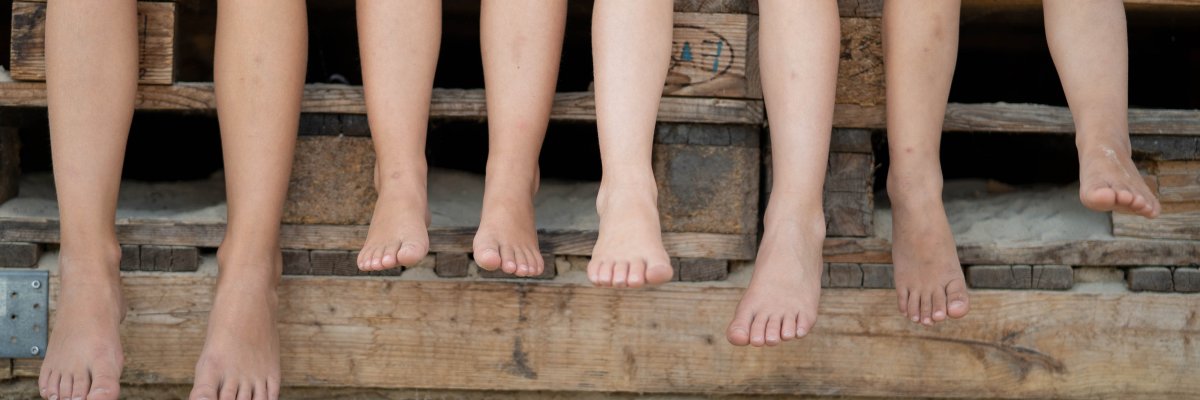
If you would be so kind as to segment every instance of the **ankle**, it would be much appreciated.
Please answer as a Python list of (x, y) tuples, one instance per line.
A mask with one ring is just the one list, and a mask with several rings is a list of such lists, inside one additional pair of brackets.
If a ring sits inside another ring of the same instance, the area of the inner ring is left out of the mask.
[[(277, 245), (267, 248), (260, 246), (256, 247), (235, 245), (239, 242), (227, 240), (218, 248), (217, 255), (219, 270), (219, 281), (230, 279), (245, 280), (253, 282), (265, 282), (273, 285), (277, 283), (282, 272), (282, 254)], [(224, 243), (236, 243), (229, 246)]]
[(120, 246), (115, 239), (109, 240), (100, 239), (86, 240), (80, 240), (64, 237), (60, 246), (59, 256), (60, 272), (67, 274), (73, 274), (77, 271), (90, 276), (109, 276), (115, 278), (119, 278), (119, 266), (122, 258)]
[(944, 183), (939, 165), (930, 166), (920, 166), (905, 168), (899, 168), (894, 164), (888, 171), (886, 188), (889, 198), (894, 205), (901, 205), (914, 202), (926, 202), (934, 199), (941, 201)]
[(1078, 152), (1081, 157), (1117, 155), (1124, 157), (1131, 157), (1132, 151), (1131, 143), (1128, 135), (1124, 133), (1119, 134), (1077, 134), (1076, 139), (1076, 145)]

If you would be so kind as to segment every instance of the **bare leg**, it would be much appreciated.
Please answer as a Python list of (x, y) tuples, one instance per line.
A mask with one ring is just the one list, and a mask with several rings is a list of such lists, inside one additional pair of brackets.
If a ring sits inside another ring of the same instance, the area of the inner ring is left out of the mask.
[(377, 270), (414, 265), (426, 256), (429, 247), (428, 228), (430, 221), (427, 196), (427, 181), (428, 169), (425, 157), (426, 134), (434, 75), (439, 49), (441, 25), (441, 0), (409, 2), (358, 0), (357, 9), (366, 101), (370, 126), (376, 151), (375, 185), (379, 194), (366, 241), (358, 257), (358, 268), (365, 270)]
[(523, 276), (539, 276), (544, 268), (536, 233), (533, 197), (538, 187), (538, 158), (548, 123), (556, 85), (566, 19), (566, 0), (486, 0), (482, 2), (481, 38), (488, 112), (489, 150), (483, 206), (480, 226), (473, 244), (475, 261), (483, 268), (490, 270), (500, 269), (507, 273)]
[(957, 50), (960, 1), (888, 0), (884, 12), (884, 46), (886, 61), (888, 138), (891, 163), (888, 176), (888, 191), (893, 207), (893, 259), (900, 312), (913, 321), (929, 325), (947, 318), (961, 318), (969, 309), (965, 282), (941, 197), (943, 184), (939, 159), (940, 139)]
[(764, 95), (771, 121), (774, 181), (765, 216), (764, 237), (757, 257), (753, 278), (728, 329), (727, 338), (734, 345), (772, 345), (808, 334), (816, 320), (823, 264), (822, 253), (825, 230), (823, 207), (823, 188), (826, 172), (836, 84), (840, 41), (839, 14), (835, 1), (761, 0), (759, 48)]
[(598, 286), (629, 287), (660, 284), (669, 280), (673, 272), (662, 242), (657, 205), (657, 187), (652, 168), (652, 145), (658, 107), (670, 62), (673, 2), (669, 0), (597, 0), (593, 13), (593, 44), (597, 121), (603, 171), (603, 176), (596, 207), (601, 220), (599, 237), (588, 266), (589, 279)]
[(123, 356), (118, 327), (125, 314), (119, 278), (120, 251), (115, 233), (114, 222), (123, 158), (134, 105), (137, 75), (136, 2), (128, 0), (86, 2), (53, 0), (48, 3), (46, 39), (47, 80), (54, 175), (61, 218), (61, 288), (54, 327), (39, 377), (39, 392), (45, 398), (117, 399)]
[(1132, 160), (1127, 116), (1128, 82), (1128, 49), (1124, 6), (1120, 0), (1099, 0), (1077, 1), (1048, 0), (1043, 2), (1048, 43), (1059, 73), (1077, 128), (1076, 139), (1080, 164), (1080, 198), (1085, 206), (1098, 211), (1113, 211), (1153, 218), (1159, 214), (1161, 206), (1141, 177)]
[(220, 271), (205, 345), (197, 364), (192, 399), (277, 399), (280, 381), (278, 336), (276, 332), (277, 285), (282, 267), (279, 245), (279, 229), (294, 150), (305, 71), (307, 48), (306, 10), (303, 2), (284, 0), (263, 0), (250, 2), (221, 0), (218, 5), (215, 69), (214, 73), (225, 164), (228, 200), (228, 226), (218, 254)]

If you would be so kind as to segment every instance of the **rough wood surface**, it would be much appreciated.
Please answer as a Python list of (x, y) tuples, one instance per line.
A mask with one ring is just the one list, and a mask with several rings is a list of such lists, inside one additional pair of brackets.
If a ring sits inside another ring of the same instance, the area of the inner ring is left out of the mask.
[(729, 274), (729, 262), (726, 260), (708, 259), (692, 258), (681, 258), (676, 260), (678, 272), (678, 276), (677, 280), (687, 282), (714, 281), (725, 280)]
[(745, 14), (683, 13), (676, 12), (674, 16), (674, 26), (671, 61), (664, 91), (665, 95), (742, 98), (762, 98), (761, 86), (757, 78), (757, 57), (752, 57), (751, 49), (757, 50), (757, 16)]
[(863, 288), (894, 288), (894, 267), (889, 264), (861, 264), (860, 267), (863, 272)]
[(0, 204), (18, 195), (20, 182), (20, 140), (18, 132), (15, 128), (5, 127), (0, 127)]
[(197, 247), (181, 246), (169, 246), (141, 245), (139, 253), (140, 260), (136, 269), (143, 271), (178, 272), (191, 272), (197, 270), (200, 257)]
[(1200, 240), (1200, 161), (1159, 161), (1153, 163), (1149, 168), (1154, 174), (1146, 176), (1146, 180), (1162, 202), (1162, 213), (1156, 219), (1148, 219), (1137, 216), (1113, 213), (1113, 234), (1119, 236), (1163, 239)]
[[(834, 129), (831, 140), (831, 150), (827, 167), (823, 198), (823, 205), (826, 222), (826, 235), (832, 237), (865, 237), (873, 234), (874, 202), (874, 175), (875, 169), (870, 131), (861, 129)], [(763, 165), (765, 176), (764, 197), (769, 200), (774, 177), (772, 166), (774, 154), (769, 142), (764, 148)]]
[(852, 104), (868, 106), (885, 104), (885, 93), (882, 39), (882, 24), (879, 18), (842, 18), (841, 23), (841, 32), (842, 36), (838, 70), (838, 78), (836, 90), (836, 104)]
[(1063, 265), (1034, 265), (1032, 268), (1032, 288), (1043, 290), (1066, 290), (1071, 288), (1074, 283), (1074, 271), (1071, 266)]
[[(947, 131), (974, 132), (1039, 133), (1074, 134), (1074, 127), (1070, 112), (1066, 107), (1029, 104), (996, 103), (976, 104), (950, 103), (947, 109), (943, 129)], [(1183, 136), (1200, 135), (1200, 110), (1131, 109), (1129, 113), (1130, 133), (1134, 135)], [(885, 106), (863, 106), (851, 104), (840, 104), (835, 108), (834, 127), (846, 128), (885, 129)]]
[[(153, 2), (139, 1), (137, 7), (137, 32), (139, 43), (139, 83), (146, 84), (168, 85), (174, 82), (175, 34), (176, 5), (169, 2)], [(45, 16), (46, 4), (37, 2), (15, 1), (12, 6), (12, 32), (10, 44), (10, 72), (14, 80), (45, 81)]]
[(0, 242), (0, 268), (30, 268), (36, 265), (42, 253), (42, 245), (37, 243), (13, 242)]
[(1173, 275), (1173, 284), (1174, 290), (1178, 292), (1191, 293), (1200, 292), (1200, 269), (1193, 267), (1179, 267), (1174, 270)]
[(1159, 199), (1164, 202), (1195, 202), (1200, 203), (1200, 161), (1188, 161), (1180, 162), (1155, 162), (1155, 173), (1158, 189)]
[[(665, 122), (761, 125), (764, 118), (762, 102), (757, 100), (675, 97), (664, 97), (660, 103), (658, 121)], [(199, 112), (215, 113), (215, 100), (212, 83), (178, 83), (171, 86), (140, 86), (135, 105), (140, 110)], [(302, 112), (310, 113), (366, 114), (361, 86), (323, 84), (310, 84), (305, 86)], [(438, 119), (483, 120), (486, 116), (485, 98), (482, 89), (435, 89), (431, 106), (431, 118)], [(595, 106), (593, 93), (587, 92), (557, 93), (551, 115), (552, 121), (567, 122), (595, 122)], [(45, 83), (16, 82), (12, 83), (0, 83), (0, 106), (25, 107), (46, 107)]]
[(121, 255), (120, 270), (125, 271), (135, 271), (139, 270), (141, 265), (140, 260), (140, 246), (136, 245), (121, 245)]
[(1135, 291), (1145, 291), (1168, 292), (1173, 290), (1173, 275), (1171, 269), (1164, 267), (1141, 267), (1129, 269), (1127, 273), (1129, 288)]
[(440, 277), (449, 278), (455, 278), (468, 276), (469, 269), (471, 262), (469, 255), (465, 253), (456, 253), (440, 252), (435, 255), (435, 274)]
[(282, 249), (283, 265), (283, 275), (312, 275), (312, 268), (309, 250)]
[(373, 177), (375, 162), (375, 152), (370, 138), (341, 136), (306, 136), (298, 139), (284, 211), (283, 222), (290, 224), (364, 225), (370, 223), (376, 198)]
[(966, 268), (966, 278), (969, 285), (974, 288), (1005, 289), (1029, 289), (1032, 284), (1031, 266), (1027, 265), (977, 265)]
[[(754, 235), (758, 228), (759, 185), (760, 179), (760, 149), (755, 147), (655, 144), (653, 151), (653, 167), (659, 190), (658, 199), (662, 229), (666, 232), (697, 232)], [(705, 130), (703, 126), (694, 126), (692, 130)]]
[(831, 263), (827, 265), (828, 277), (828, 282), (826, 287), (835, 288), (859, 288), (863, 286), (863, 280), (864, 276), (862, 268), (859, 264), (843, 263)]
[[(843, 396), (1046, 398), (1188, 397), (1200, 391), (1200, 382), (1192, 378), (1200, 348), (1189, 345), (1200, 333), (1194, 297), (1146, 293), (1018, 292), (979, 291), (972, 294), (972, 316), (931, 329), (913, 325), (895, 314), (895, 292), (882, 290), (827, 290), (822, 297), (820, 320), (810, 337), (766, 351), (750, 351), (725, 344), (722, 334), (743, 289), (672, 283), (656, 290), (626, 291), (558, 285), (411, 281), (314, 277), (301, 279), (285, 278), (280, 291), (280, 326), (284, 385), (337, 387), (444, 388), (490, 390), (734, 394), (770, 393), (800, 395), (836, 393)], [(126, 345), (126, 384), (187, 384), (202, 344), (214, 273), (194, 274), (130, 274), (123, 279), (129, 313), (122, 327)], [(37, 364), (26, 362), (16, 372), (19, 377), (35, 376)], [(398, 367), (422, 373), (396, 373)], [(888, 372), (863, 374), (885, 366)]]

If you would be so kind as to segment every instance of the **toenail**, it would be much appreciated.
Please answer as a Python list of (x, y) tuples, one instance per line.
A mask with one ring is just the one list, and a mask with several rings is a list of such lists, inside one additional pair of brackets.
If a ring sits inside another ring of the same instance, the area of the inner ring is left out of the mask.
[(919, 321), (919, 317), (918, 316), (914, 316), (910, 319), (914, 322), (918, 322)]
[(963, 306), (964, 304), (964, 302), (956, 300), (951, 303), (951, 306)]

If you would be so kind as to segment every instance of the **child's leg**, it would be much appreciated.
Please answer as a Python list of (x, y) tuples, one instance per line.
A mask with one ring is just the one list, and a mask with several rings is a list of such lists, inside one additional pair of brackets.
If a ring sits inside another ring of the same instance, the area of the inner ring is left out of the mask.
[(597, 120), (603, 172), (596, 208), (601, 219), (599, 238), (594, 248), (588, 270), (590, 280), (598, 286), (639, 287), (645, 284), (659, 284), (670, 280), (673, 272), (662, 242), (657, 205), (657, 188), (651, 164), (653, 137), (659, 103), (670, 61), (673, 12), (673, 3), (669, 0), (597, 0), (593, 12), (593, 46)]
[(218, 5), (215, 68), (214, 74), (225, 165), (228, 200), (228, 223), (225, 236), (218, 252), (220, 271), (204, 348), (197, 364), (192, 399), (273, 399), (277, 397), (280, 377), (278, 337), (276, 333), (276, 288), (282, 268), (279, 240), (280, 224), (294, 151), (305, 72), (307, 49), (306, 11), (304, 2), (288, 0), (221, 0)]
[(928, 325), (946, 318), (960, 318), (968, 312), (968, 302), (965, 282), (942, 201), (942, 181), (939, 155), (941, 131), (955, 62), (958, 38), (959, 1), (889, 0), (884, 9), (884, 46), (886, 61), (888, 139), (891, 165), (888, 176), (888, 191), (893, 211), (893, 259), (900, 312), (911, 320)]
[(836, 1), (761, 0), (759, 49), (764, 95), (771, 124), (774, 180), (764, 220), (765, 229), (752, 280), (727, 331), (728, 340), (735, 345), (775, 345), (782, 341), (804, 336), (816, 320), (823, 264), (822, 253), (825, 230), (823, 207), (823, 191), (832, 123), (840, 40), (839, 16)]
[(46, 39), (47, 80), (53, 165), (61, 221), (60, 290), (55, 323), (39, 378), (39, 390), (44, 398), (117, 399), (123, 358), (118, 326), (124, 314), (119, 279), (120, 251), (115, 234), (114, 223), (123, 158), (134, 105), (137, 75), (136, 3), (130, 0), (100, 1), (53, 0), (48, 3)]
[(482, 215), (479, 229), (474, 240), (474, 258), (482, 268), (493, 270), (500, 268), (505, 272), (519, 276), (540, 276), (544, 267), (536, 233), (533, 196), (538, 187), (538, 160), (543, 139), (547, 128), (557, 80), (566, 18), (566, 1), (516, 0), (486, 0), (482, 2), (481, 23), (481, 41), (487, 101), (489, 136), (489, 150)]
[(1048, 42), (1074, 118), (1077, 132), (1076, 140), (1080, 162), (1080, 198), (1087, 207), (1099, 211), (1113, 211), (1140, 215), (1150, 218), (1156, 217), (1162, 208), (1145, 183), (1132, 161), (1127, 119), (1128, 79), (1128, 50), (1124, 6), (1120, 0), (1101, 0), (1077, 1), (1048, 0), (1043, 3)]
[(368, 117), (376, 151), (375, 185), (379, 194), (366, 241), (358, 257), (359, 269), (378, 270), (417, 263), (427, 254), (429, 215), (427, 196), (427, 166), (425, 156), (426, 134), (433, 82), (439, 50), (441, 23), (441, 0), (413, 2), (358, 0), (357, 5), (358, 24)]

